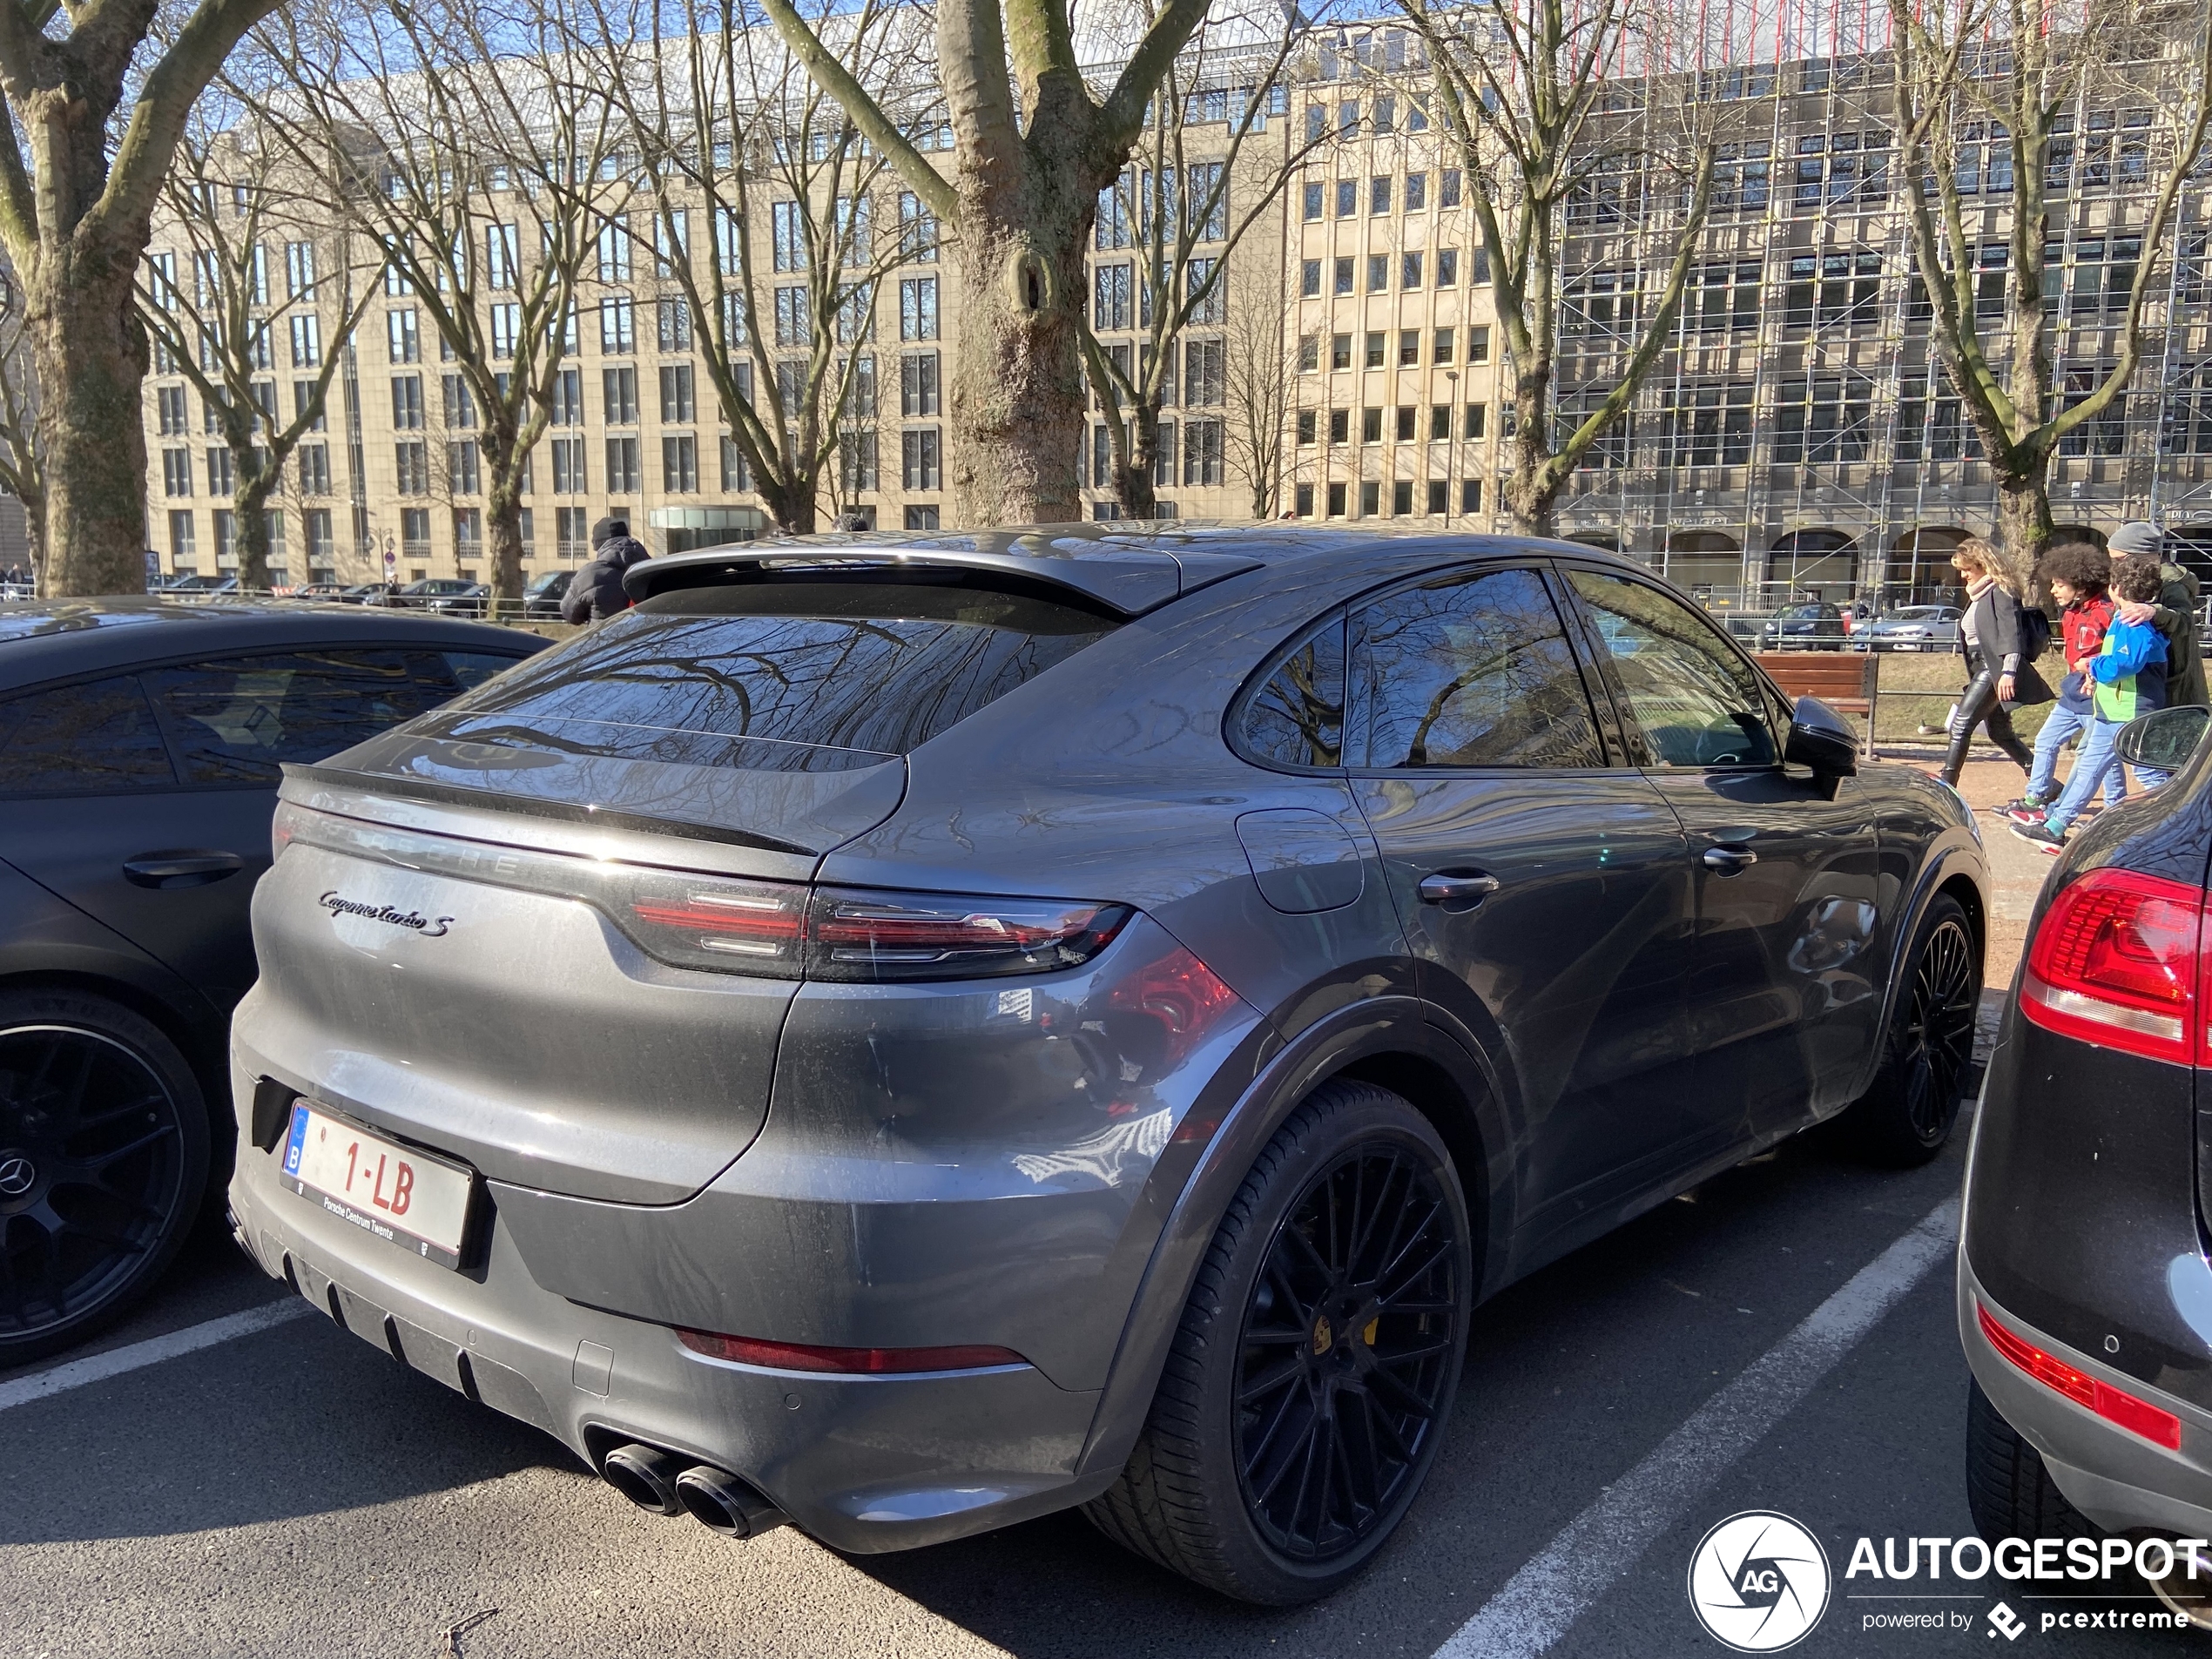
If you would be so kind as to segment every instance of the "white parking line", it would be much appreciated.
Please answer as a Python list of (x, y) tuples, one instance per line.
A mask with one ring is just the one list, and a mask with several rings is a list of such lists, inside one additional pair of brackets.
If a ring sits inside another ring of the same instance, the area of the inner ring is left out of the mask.
[(0, 1384), (0, 1412), (145, 1367), (274, 1326), (317, 1311), (311, 1304), (295, 1296), (275, 1301), (19, 1378)]
[(1438, 1649), (1434, 1659), (1538, 1659), (1628, 1571), (1651, 1544), (1739, 1458), (1776, 1426), (1879, 1319), (1954, 1249), (1959, 1203), (1952, 1197), (1885, 1250), (1676, 1429), (1660, 1446), (1585, 1509)]

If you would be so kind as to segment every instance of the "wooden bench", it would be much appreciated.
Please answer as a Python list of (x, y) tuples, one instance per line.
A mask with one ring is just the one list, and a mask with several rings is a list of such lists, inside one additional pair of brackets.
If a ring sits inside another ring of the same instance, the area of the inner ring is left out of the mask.
[(1816, 697), (1839, 712), (1863, 718), (1862, 747), (1869, 758), (1872, 757), (1879, 660), (1873, 651), (1756, 653), (1755, 659), (1788, 698)]

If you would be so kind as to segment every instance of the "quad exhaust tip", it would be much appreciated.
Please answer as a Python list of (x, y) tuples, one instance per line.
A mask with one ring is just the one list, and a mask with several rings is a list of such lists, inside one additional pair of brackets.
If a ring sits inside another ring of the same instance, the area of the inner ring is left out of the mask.
[(685, 1507), (678, 1496), (677, 1483), (686, 1465), (671, 1453), (641, 1444), (631, 1443), (618, 1447), (606, 1455), (602, 1467), (603, 1478), (642, 1510), (670, 1517), (683, 1513)]
[(685, 1470), (676, 1478), (675, 1493), (683, 1507), (708, 1528), (733, 1539), (751, 1539), (786, 1523), (788, 1518), (763, 1495), (735, 1475), (704, 1463)]
[(608, 1453), (602, 1464), (603, 1477), (643, 1511), (665, 1516), (688, 1513), (716, 1533), (736, 1539), (752, 1538), (786, 1523), (788, 1518), (753, 1487), (732, 1474), (711, 1465), (693, 1463), (677, 1453), (639, 1443), (626, 1443)]

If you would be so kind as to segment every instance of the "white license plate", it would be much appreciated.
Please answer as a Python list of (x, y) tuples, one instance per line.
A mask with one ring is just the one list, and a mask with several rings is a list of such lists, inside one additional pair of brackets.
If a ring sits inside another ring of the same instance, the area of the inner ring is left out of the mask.
[(379, 1238), (448, 1268), (459, 1267), (466, 1242), (475, 1177), (467, 1168), (390, 1142), (301, 1100), (294, 1103), (282, 1164), (283, 1177), (297, 1194)]

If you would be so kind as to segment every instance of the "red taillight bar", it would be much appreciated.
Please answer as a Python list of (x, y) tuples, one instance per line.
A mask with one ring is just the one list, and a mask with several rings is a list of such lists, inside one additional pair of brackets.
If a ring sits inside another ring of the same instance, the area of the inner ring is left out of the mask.
[(2001, 1355), (2030, 1377), (2114, 1423), (2168, 1449), (2180, 1449), (2182, 1425), (2178, 1417), (2094, 1378), (2038, 1347), (2000, 1323), (1979, 1300), (1976, 1308), (1981, 1332)]
[(2203, 946), (2208, 895), (2198, 887), (2132, 871), (2107, 868), (2090, 872), (2061, 890), (2049, 904), (2030, 947), (2021, 987), (2021, 1013), (2033, 1024), (2066, 1036), (2172, 1063), (2195, 1065), (2205, 1042)]
[(711, 1358), (779, 1370), (845, 1374), (907, 1374), (978, 1369), (1028, 1364), (1021, 1355), (1003, 1347), (976, 1345), (905, 1349), (861, 1348), (801, 1345), (719, 1334), (678, 1327), (676, 1333), (685, 1346)]

